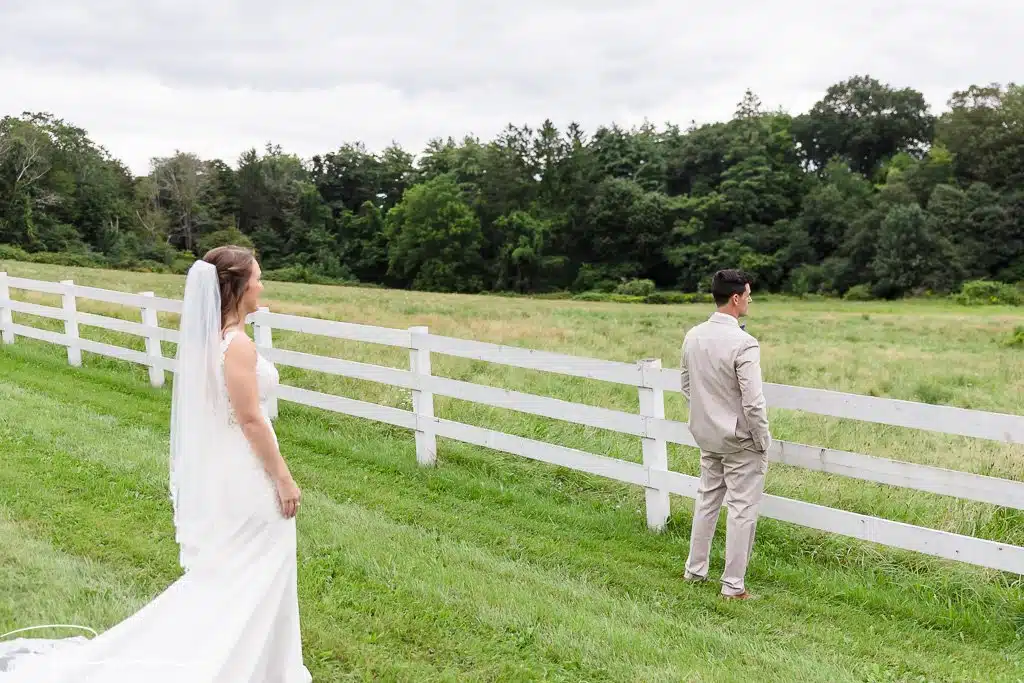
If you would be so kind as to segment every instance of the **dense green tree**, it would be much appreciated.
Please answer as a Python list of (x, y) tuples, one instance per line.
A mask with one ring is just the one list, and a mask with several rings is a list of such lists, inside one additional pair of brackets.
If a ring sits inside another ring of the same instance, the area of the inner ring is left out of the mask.
[(510, 215), (500, 217), (494, 224), (503, 238), (496, 265), (494, 288), (498, 290), (521, 292), (544, 291), (555, 286), (560, 280), (568, 260), (563, 256), (551, 253), (551, 225), (525, 211), (513, 211)]
[(930, 228), (927, 213), (916, 204), (904, 204), (892, 208), (883, 220), (878, 237), (878, 245), (871, 266), (875, 280), (875, 293), (881, 296), (890, 297), (906, 294), (920, 288), (943, 291), (949, 289), (959, 277), (959, 267), (951, 246), (946, 239)]
[(388, 212), (386, 226), (389, 243), (389, 274), (399, 278), (402, 283), (415, 289), (438, 291), (479, 291), (483, 286), (484, 264), (480, 254), (484, 241), (479, 219), (469, 206), (452, 174), (446, 172), (407, 190), (399, 203)]
[(931, 140), (935, 122), (921, 93), (910, 88), (895, 89), (868, 76), (856, 76), (844, 82), (831, 86), (822, 100), (815, 104), (811, 111), (797, 118), (794, 123), (794, 133), (805, 159), (816, 168), (823, 168), (833, 157), (843, 159), (856, 171), (870, 178), (885, 160), (900, 152), (922, 153)]
[(384, 213), (374, 202), (366, 201), (356, 213), (346, 212), (336, 221), (341, 260), (360, 281), (378, 283), (388, 282), (389, 261), (389, 242), (385, 227)]
[(1010, 84), (1004, 88), (997, 84), (982, 86), (971, 85), (967, 90), (955, 92), (948, 102), (949, 110), (938, 119), (936, 141), (948, 148), (953, 155), (956, 175), (963, 183), (983, 182), (997, 189), (1021, 187), (1024, 182), (1024, 85)]

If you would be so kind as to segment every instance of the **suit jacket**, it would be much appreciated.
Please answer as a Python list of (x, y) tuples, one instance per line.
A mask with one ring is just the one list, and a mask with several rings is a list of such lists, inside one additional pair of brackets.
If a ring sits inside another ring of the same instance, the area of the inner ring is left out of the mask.
[(705, 322), (690, 329), (685, 336), (682, 349), (682, 392), (690, 403), (689, 428), (699, 447), (705, 452), (723, 454), (749, 450), (765, 452), (772, 443), (762, 382), (759, 345), (756, 339), (740, 327), (737, 319), (729, 315), (716, 312)]

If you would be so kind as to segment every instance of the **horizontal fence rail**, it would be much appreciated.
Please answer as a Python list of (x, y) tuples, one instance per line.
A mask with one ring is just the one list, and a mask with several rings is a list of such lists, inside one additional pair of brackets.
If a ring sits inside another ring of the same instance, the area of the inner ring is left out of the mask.
[[(661, 367), (660, 359), (630, 364), (430, 334), (425, 326), (402, 330), (276, 313), (261, 309), (249, 318), (259, 352), (275, 364), (400, 387), (411, 392), (414, 406), (411, 411), (281, 384), (275, 398), (409, 429), (415, 433), (417, 461), (425, 466), (436, 463), (436, 437), (443, 437), (644, 487), (649, 528), (663, 529), (669, 514), (669, 494), (695, 498), (698, 478), (668, 470), (666, 444), (697, 446), (686, 423), (664, 418), (664, 391), (680, 392), (680, 371)], [(157, 312), (180, 314), (182, 301), (80, 286), (70, 281), (55, 283), (0, 275), (0, 332), (6, 344), (21, 336), (67, 347), (70, 364), (80, 365), (82, 351), (148, 366), (152, 385), (162, 386), (165, 372), (175, 372), (175, 360), (162, 355), (160, 342), (178, 342), (178, 330), (159, 327)], [(800, 387), (765, 384), (769, 406), (841, 418), (1024, 445), (1024, 416), (978, 411)], [(768, 495), (760, 511), (764, 516), (826, 532), (994, 569), (1024, 574), (1024, 548)], [(1024, 510), (1024, 483), (850, 452), (777, 440), (767, 454), (771, 461), (834, 475)], [(631, 462), (435, 417), (432, 398), (437, 395), (629, 435), (642, 439), (643, 463)], [(631, 413), (432, 375), (431, 353), (636, 387), (641, 411)], [(409, 370), (273, 348), (273, 329), (408, 349), (410, 356)], [(144, 352), (80, 338), (79, 324), (138, 336), (147, 340)], [(140, 322), (77, 311), (79, 298), (139, 309)], [(58, 308), (11, 299), (10, 289), (62, 296), (62, 307)], [(15, 312), (64, 322), (64, 333), (40, 329), (12, 321)]]

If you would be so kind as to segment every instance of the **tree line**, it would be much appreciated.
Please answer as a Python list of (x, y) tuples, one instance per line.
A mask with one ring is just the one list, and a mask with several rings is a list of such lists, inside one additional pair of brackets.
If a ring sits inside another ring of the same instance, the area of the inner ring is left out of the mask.
[(987, 279), (1010, 283), (1024, 280), (1024, 85), (973, 85), (952, 95), (943, 114), (934, 116), (921, 92), (860, 75), (832, 86), (807, 113), (766, 111), (748, 90), (730, 121), (699, 125), (604, 126), (588, 134), (578, 125), (509, 126), (491, 141), (435, 139), (416, 157), (396, 144), (375, 153), (356, 141), (306, 160), (273, 145), (244, 152), (234, 165), (184, 152), (152, 160), (150, 174), (138, 177), (78, 127), (44, 112), (0, 119), (0, 246), (0, 256), (135, 269), (179, 271), (206, 248), (229, 242), (254, 246), (271, 277), (298, 281), (375, 283), (392, 287), (461, 292), (628, 291), (630, 287), (699, 292), (715, 269), (738, 266), (753, 275), (760, 290), (841, 295), (854, 291), (878, 297), (952, 291), (968, 280)]

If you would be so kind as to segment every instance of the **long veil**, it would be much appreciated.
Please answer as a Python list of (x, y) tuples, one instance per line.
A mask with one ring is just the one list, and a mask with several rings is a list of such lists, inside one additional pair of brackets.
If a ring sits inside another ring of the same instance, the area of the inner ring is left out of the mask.
[(180, 564), (185, 571), (189, 570), (207, 542), (213, 537), (215, 517), (212, 513), (211, 484), (207, 471), (216, 452), (219, 433), (225, 428), (223, 398), (218, 385), (221, 338), (221, 307), (219, 281), (215, 266), (199, 259), (189, 269), (186, 280), (177, 351), (177, 366), (173, 387), (170, 440), (170, 494), (173, 506), (177, 541), (180, 548)]
[[(172, 397), (170, 447), (170, 490), (181, 566), (187, 573), (215, 540), (215, 492), (209, 475), (223, 441), (222, 435), (228, 429), (224, 411), (226, 397), (219, 388), (221, 324), (219, 281), (215, 265), (196, 260), (187, 274), (177, 350), (177, 364)], [(196, 628), (198, 624), (160, 623), (159, 598), (139, 613), (91, 641), (81, 637), (54, 639), (28, 638), (0, 641), (0, 682), (9, 680), (7, 673), (13, 673), (15, 681), (55, 680), (56, 672), (67, 671), (82, 678), (58, 680), (81, 680), (87, 671), (91, 677), (97, 665), (110, 665), (102, 671), (108, 676), (126, 670), (151, 672), (146, 660), (150, 652), (162, 653), (161, 647), (175, 647), (174, 628)], [(133, 625), (148, 609), (156, 622)], [(175, 596), (173, 608), (187, 609), (190, 604)], [(89, 649), (90, 644), (110, 636), (99, 651)], [(5, 636), (52, 626), (23, 628)], [(154, 636), (163, 628), (171, 628), (166, 638)], [(146, 639), (154, 637), (162, 644), (154, 649)], [(44, 671), (52, 676), (44, 679), (28, 677)], [(141, 660), (132, 659), (136, 652), (147, 653)], [(166, 668), (157, 657), (155, 664)], [(119, 682), (128, 678), (114, 677)]]

